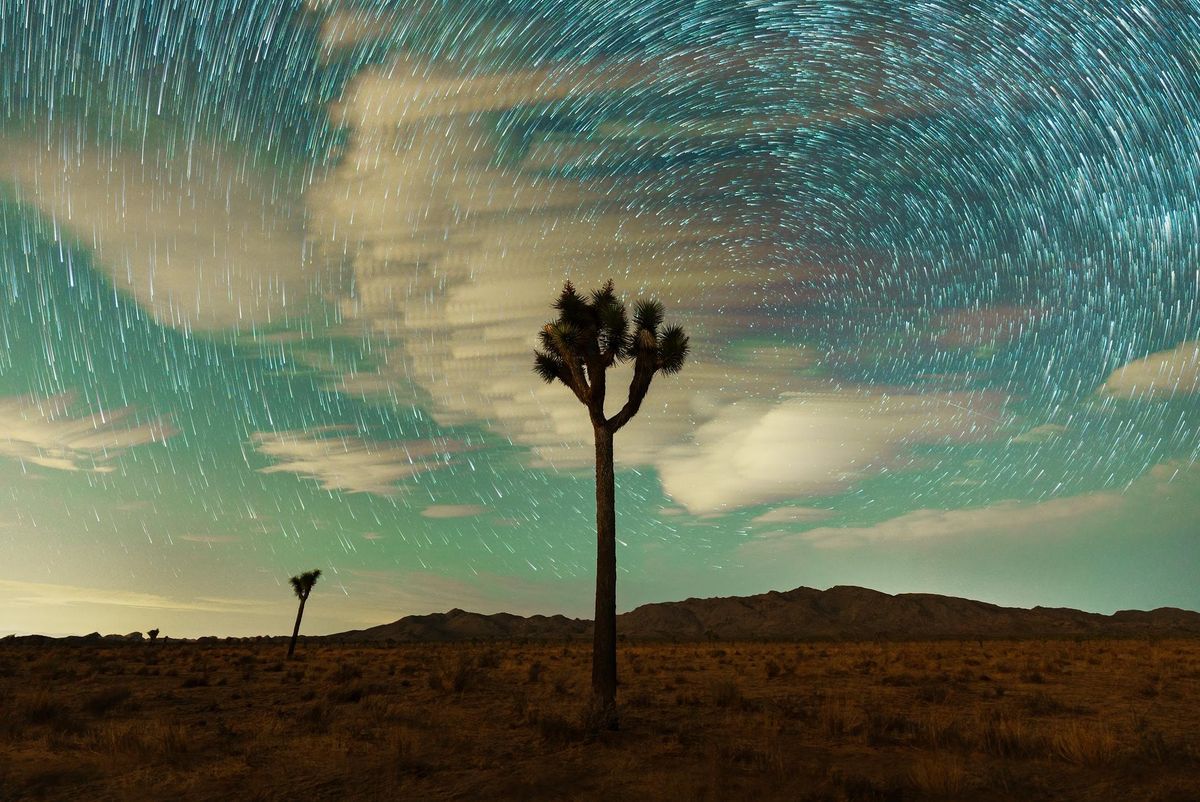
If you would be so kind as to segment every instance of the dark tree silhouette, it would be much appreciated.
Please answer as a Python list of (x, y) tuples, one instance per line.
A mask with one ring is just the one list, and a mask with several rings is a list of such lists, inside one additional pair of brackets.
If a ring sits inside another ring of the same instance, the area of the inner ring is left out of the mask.
[[(540, 333), (541, 348), (535, 351), (534, 371), (549, 384), (561, 380), (587, 409), (594, 430), (596, 484), (597, 557), (592, 682), (595, 719), (599, 727), (617, 728), (615, 489), (613, 459), (613, 436), (636, 415), (656, 374), (674, 374), (681, 370), (689, 350), (688, 338), (680, 326), (663, 327), (663, 304), (649, 299), (635, 303), (632, 331), (624, 303), (615, 296), (612, 280), (585, 298), (568, 281), (553, 306), (559, 318), (545, 325)], [(606, 371), (618, 362), (633, 361), (633, 375), (624, 405), (614, 416), (605, 416)]]
[(316, 582), (322, 573), (318, 568), (290, 578), (290, 582), (295, 594), (300, 601), (297, 615), (287, 655), (289, 660), (293, 657), (303, 614), (306, 602)]
[(148, 631), (147, 634), (151, 642), (156, 641), (160, 631), (160, 630), (156, 628)]

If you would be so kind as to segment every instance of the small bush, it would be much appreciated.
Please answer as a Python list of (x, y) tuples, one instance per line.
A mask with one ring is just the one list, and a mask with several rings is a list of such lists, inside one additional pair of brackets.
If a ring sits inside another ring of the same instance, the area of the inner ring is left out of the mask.
[(357, 667), (343, 663), (339, 663), (338, 667), (331, 676), (331, 680), (336, 683), (346, 683), (362, 678), (362, 671)]
[(464, 655), (458, 662), (453, 672), (450, 677), (450, 686), (453, 692), (460, 694), (464, 692), (475, 683), (478, 676), (478, 670)]
[(910, 769), (910, 779), (914, 787), (925, 794), (943, 797), (960, 798), (967, 789), (967, 772), (959, 759), (949, 756), (931, 755), (918, 758)]
[(1056, 729), (1051, 740), (1053, 749), (1056, 754), (1069, 762), (1084, 765), (1100, 765), (1110, 762), (1117, 752), (1117, 739), (1108, 727), (1080, 722), (1067, 722)]
[(557, 714), (545, 713), (537, 716), (537, 728), (540, 736), (548, 742), (561, 745), (577, 742), (584, 739), (585, 731), (581, 725)]
[(47, 692), (41, 691), (25, 702), (23, 710), (24, 723), (49, 727), (53, 732), (65, 734), (80, 734), (86, 729), (83, 723), (68, 706)]
[(741, 689), (733, 679), (722, 679), (712, 683), (709, 689), (712, 702), (719, 707), (731, 707), (740, 704), (743, 699)]
[(83, 702), (83, 710), (94, 716), (101, 716), (109, 712), (127, 700), (133, 695), (131, 689), (125, 686), (117, 686), (91, 695)]

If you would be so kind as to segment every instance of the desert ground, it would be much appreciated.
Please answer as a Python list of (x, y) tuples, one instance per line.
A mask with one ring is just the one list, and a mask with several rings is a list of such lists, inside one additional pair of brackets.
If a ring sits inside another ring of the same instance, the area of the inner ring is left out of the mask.
[(710, 643), (621, 647), (620, 731), (593, 733), (584, 725), (590, 665), (590, 644), (476, 644), (340, 645), (311, 639), (301, 645), (294, 661), (284, 660), (286, 645), (278, 640), (34, 645), (0, 641), (0, 799), (305, 799), (770, 800), (881, 802), (896, 800), (1200, 800), (1200, 641), (1030, 641), (899, 643)]

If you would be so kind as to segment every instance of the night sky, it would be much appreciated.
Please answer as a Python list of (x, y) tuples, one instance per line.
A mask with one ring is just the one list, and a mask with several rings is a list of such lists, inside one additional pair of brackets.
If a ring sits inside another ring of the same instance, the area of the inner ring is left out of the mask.
[(565, 387), (544, 385), (531, 371), (536, 335), (566, 277), (588, 290), (611, 278), (627, 301), (656, 296), (691, 336), (692, 353), (682, 375), (656, 378), (641, 414), (617, 436), (618, 605), (840, 584), (1096, 610), (1200, 605), (1200, 8), (1190, 2), (817, 2), (809, 0), (414, 0), (407, 2), (240, 0), (0, 0), (0, 632), (123, 632), (160, 627), (166, 635), (282, 633), (292, 625), (291, 574), (321, 568), (304, 629), (326, 633), (444, 609), (589, 614), (595, 549), (591, 432), (586, 413)]

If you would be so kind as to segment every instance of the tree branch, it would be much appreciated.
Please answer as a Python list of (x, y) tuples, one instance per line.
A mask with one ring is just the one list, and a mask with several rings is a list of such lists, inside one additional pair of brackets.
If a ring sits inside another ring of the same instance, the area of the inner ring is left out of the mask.
[(628, 398), (622, 409), (607, 422), (608, 429), (615, 433), (631, 420), (637, 413), (650, 387), (656, 368), (657, 357), (655, 339), (650, 331), (644, 329), (638, 332), (638, 351), (634, 367), (634, 374), (630, 384)]

